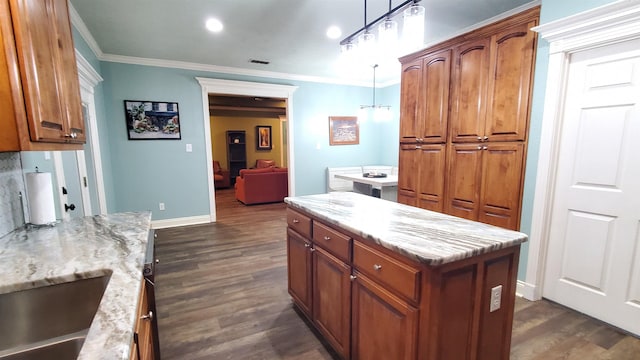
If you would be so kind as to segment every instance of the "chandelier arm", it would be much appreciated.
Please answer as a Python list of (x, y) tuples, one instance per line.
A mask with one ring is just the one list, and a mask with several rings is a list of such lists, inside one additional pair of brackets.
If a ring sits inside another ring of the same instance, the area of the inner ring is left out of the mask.
[[(339, 44), (344, 45), (352, 41), (354, 37), (363, 31), (375, 24), (379, 22), (387, 17), (391, 17), (395, 16), (398, 12), (402, 10), (410, 4), (417, 4), (422, 0), (407, 0), (402, 3), (376, 19), (370, 23), (366, 24), (366, 14), (365, 17), (365, 22), (364, 26), (342, 40)], [(365, 1), (365, 14), (366, 12), (366, 0)]]

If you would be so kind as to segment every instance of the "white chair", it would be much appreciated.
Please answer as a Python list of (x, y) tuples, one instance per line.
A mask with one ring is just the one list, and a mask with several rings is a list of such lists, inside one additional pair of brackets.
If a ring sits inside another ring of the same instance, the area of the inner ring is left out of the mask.
[(351, 181), (335, 178), (335, 174), (362, 174), (363, 172), (362, 167), (327, 167), (327, 192), (336, 191), (353, 191), (353, 182)]

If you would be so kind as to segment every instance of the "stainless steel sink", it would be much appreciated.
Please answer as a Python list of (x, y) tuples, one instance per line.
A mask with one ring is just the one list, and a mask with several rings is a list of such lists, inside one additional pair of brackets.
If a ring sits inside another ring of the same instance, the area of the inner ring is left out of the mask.
[(29, 289), (0, 295), (0, 354), (0, 359), (5, 360), (49, 359), (76, 359), (100, 302), (110, 277), (110, 273), (101, 276), (53, 285)]

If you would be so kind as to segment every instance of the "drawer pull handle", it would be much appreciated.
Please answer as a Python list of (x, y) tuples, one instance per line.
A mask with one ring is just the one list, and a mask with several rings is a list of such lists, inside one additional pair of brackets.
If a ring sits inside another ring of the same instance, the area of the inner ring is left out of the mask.
[(297, 219), (293, 219), (293, 223), (295, 224), (299, 224), (297, 223), (301, 222)]
[(350, 280), (353, 281), (358, 277), (354, 275), (350, 275)]
[(326, 241), (330, 240), (332, 238), (328, 236), (324, 236), (323, 239)]
[(374, 270), (378, 271), (382, 269), (382, 266), (378, 264), (374, 264), (373, 267)]
[(153, 320), (153, 312), (151, 311), (149, 311), (148, 314), (145, 314), (140, 317), (140, 319), (145, 320)]

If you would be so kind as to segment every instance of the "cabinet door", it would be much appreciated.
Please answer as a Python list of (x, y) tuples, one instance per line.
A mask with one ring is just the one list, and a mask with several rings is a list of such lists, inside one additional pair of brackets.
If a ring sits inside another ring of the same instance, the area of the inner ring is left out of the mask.
[(312, 276), (312, 259), (310, 250), (311, 246), (311, 242), (301, 236), (291, 229), (287, 229), (288, 290), (290, 294), (300, 308), (309, 316), (311, 316), (312, 307), (312, 290), (311, 286)]
[(399, 154), (398, 196), (398, 202), (406, 205), (417, 206), (417, 186), (419, 175), (417, 159), (419, 147), (419, 145), (401, 144)]
[(490, 224), (514, 230), (519, 229), (521, 201), (524, 155), (524, 143), (487, 143), (484, 147), (482, 158), (483, 168), (480, 202), (479, 221)]
[(390, 293), (360, 273), (356, 273), (356, 278), (352, 283), (352, 310), (353, 314), (352, 321), (352, 358), (363, 360), (386, 359), (403, 360), (416, 359), (417, 355), (418, 333), (418, 317), (419, 311)]
[(445, 212), (452, 215), (474, 220), (478, 220), (479, 199), (482, 164), (482, 150), (483, 146), (479, 144), (451, 144), (448, 150), (448, 167), (447, 192), (445, 208)]
[(61, 142), (65, 141), (64, 133), (66, 125), (66, 113), (59, 96), (60, 73), (57, 66), (58, 57), (57, 44), (55, 33), (55, 22), (53, 11), (55, 0), (10, 0), (18, 55), (22, 76), (22, 83), (29, 122), (34, 126), (29, 126), (31, 141), (48, 141)]
[(486, 38), (464, 44), (454, 49), (454, 63), (452, 91), (451, 112), (450, 116), (451, 128), (450, 138), (452, 142), (475, 142), (483, 138), (484, 132), (486, 109), (486, 95), (490, 48), (490, 39)]
[(59, 57), (59, 72), (64, 75), (60, 77), (60, 93), (63, 99), (63, 110), (66, 111), (65, 117), (68, 122), (66, 131), (71, 134), (75, 134), (75, 137), (67, 139), (68, 142), (75, 143), (86, 143), (85, 124), (82, 109), (77, 66), (70, 22), (67, 0), (53, 0), (53, 15), (56, 27), (57, 42)]
[(337, 352), (341, 354), (343, 358), (350, 358), (350, 321), (351, 317), (350, 308), (350, 281), (351, 267), (322, 249), (317, 247), (313, 253), (313, 319), (319, 330)]
[(152, 317), (156, 314), (151, 313), (148, 299), (145, 287), (145, 278), (142, 281), (139, 299), (137, 317), (134, 336), (133, 347), (130, 355), (132, 358), (142, 360), (150, 360), (154, 359), (153, 337), (152, 328)]
[(444, 204), (444, 193), (445, 171), (446, 159), (445, 154), (446, 144), (434, 144), (430, 145), (424, 144), (418, 152), (418, 165), (419, 169), (418, 190), (418, 207), (429, 210), (442, 212)]
[(420, 137), (422, 142), (431, 143), (444, 143), (446, 141), (449, 107), (449, 93), (451, 65), (451, 50), (447, 50), (429, 56), (424, 59), (423, 72), (423, 91), (421, 97), (423, 109), (422, 113), (421, 126), (422, 131)]
[(415, 142), (421, 132), (418, 121), (420, 117), (419, 110), (420, 88), (422, 80), (422, 59), (403, 65), (401, 77), (400, 121), (400, 142)]
[(487, 105), (487, 117), (485, 129), (485, 135), (489, 141), (513, 141), (526, 139), (528, 122), (530, 110), (531, 86), (533, 71), (533, 64), (535, 41), (535, 33), (529, 29), (537, 24), (535, 20), (500, 32), (492, 37), (492, 54)]

